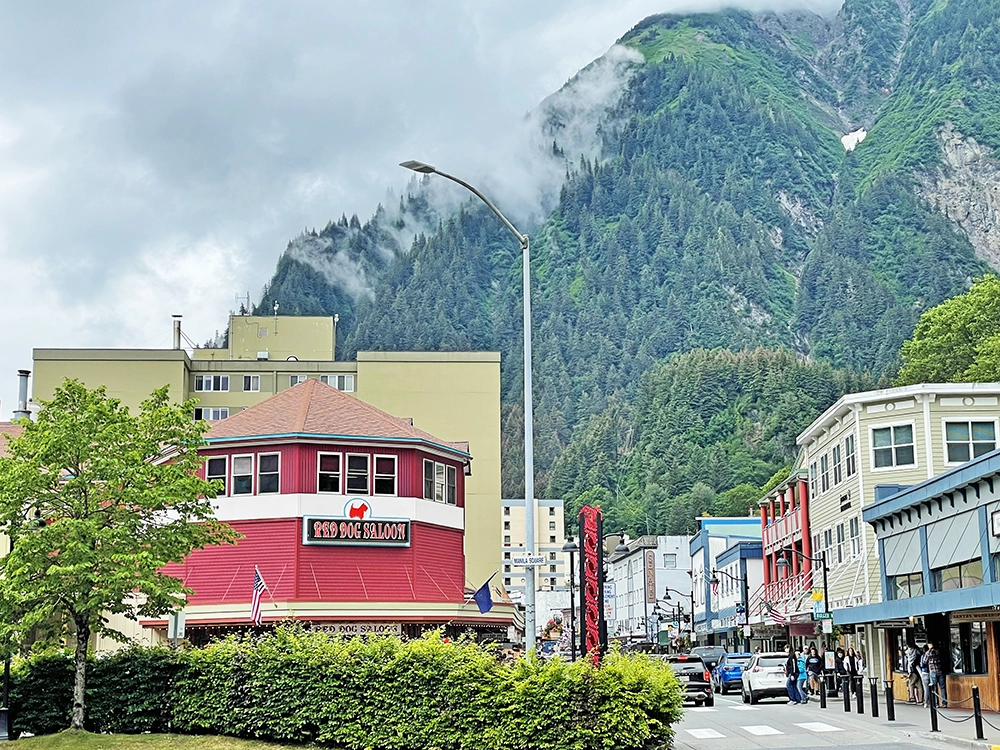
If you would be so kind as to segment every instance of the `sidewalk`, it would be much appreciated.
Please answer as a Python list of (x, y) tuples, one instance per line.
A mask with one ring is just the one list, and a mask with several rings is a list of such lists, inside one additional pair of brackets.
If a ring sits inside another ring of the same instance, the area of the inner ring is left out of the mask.
[(818, 699), (813, 698), (808, 705), (830, 719), (852, 719), (869, 726), (877, 724), (882, 730), (896, 730), (905, 735), (916, 736), (976, 750), (1000, 750), (1000, 714), (983, 711), (983, 728), (984, 740), (977, 740), (975, 722), (970, 705), (938, 710), (938, 733), (931, 732), (930, 710), (919, 705), (895, 702), (895, 721), (889, 722), (886, 717), (885, 694), (879, 694), (879, 718), (872, 718), (871, 713), (870, 692), (865, 693), (864, 714), (857, 714), (857, 706), (852, 697), (850, 714), (844, 711), (843, 698), (828, 699), (827, 710), (818, 709)]

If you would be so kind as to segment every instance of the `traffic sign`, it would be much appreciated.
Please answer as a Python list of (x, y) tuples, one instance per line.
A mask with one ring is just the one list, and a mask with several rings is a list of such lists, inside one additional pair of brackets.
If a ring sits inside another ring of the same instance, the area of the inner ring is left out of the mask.
[(814, 619), (819, 620), (833, 620), (833, 612), (828, 612), (819, 611), (814, 613)]
[(527, 567), (532, 566), (539, 566), (545, 564), (547, 558), (543, 555), (534, 555), (530, 556), (514, 556), (511, 561), (514, 566)]

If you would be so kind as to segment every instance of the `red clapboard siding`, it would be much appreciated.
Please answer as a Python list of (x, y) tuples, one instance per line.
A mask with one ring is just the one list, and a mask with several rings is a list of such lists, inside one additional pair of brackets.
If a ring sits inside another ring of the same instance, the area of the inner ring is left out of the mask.
[(235, 546), (214, 547), (192, 553), (184, 564), (167, 566), (166, 572), (182, 578), (195, 592), (188, 600), (193, 605), (228, 604), (250, 602), (255, 564), (259, 568), (272, 597), (280, 601), (352, 601), (359, 602), (462, 601), (464, 594), (464, 564), (463, 535), (461, 531), (419, 523), (411, 523), (411, 546), (407, 548), (375, 547), (339, 547), (301, 544), (301, 519), (272, 520), (231, 522), (232, 527), (246, 536)]

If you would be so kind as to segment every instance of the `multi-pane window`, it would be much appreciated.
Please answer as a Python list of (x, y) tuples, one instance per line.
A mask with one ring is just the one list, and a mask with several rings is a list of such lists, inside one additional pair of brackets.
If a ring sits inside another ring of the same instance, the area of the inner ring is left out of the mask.
[(233, 456), (232, 481), (233, 485), (232, 490), (232, 494), (252, 494), (253, 490), (253, 455)]
[(845, 436), (844, 445), (846, 476), (849, 477), (853, 476), (856, 472), (855, 440), (853, 435)]
[(950, 647), (947, 651), (947, 657), (953, 672), (965, 674), (987, 674), (987, 668), (987, 634), (985, 622), (972, 622), (968, 623), (955, 623), (950, 626)]
[(258, 459), (258, 494), (275, 493), (279, 493), (279, 476), (280, 454), (274, 453), (270, 454), (259, 454)]
[(677, 568), (677, 555), (674, 553), (663, 553), (663, 566), (666, 568)]
[(991, 421), (948, 421), (945, 425), (945, 435), (947, 454), (947, 462), (952, 463), (962, 463), (994, 450), (996, 446), (996, 432), (995, 423)]
[(549, 568), (549, 572), (554, 573), (558, 572), (557, 571), (557, 566), (555, 565), (550, 565)]
[(452, 466), (447, 466), (447, 474), (446, 501), (448, 504), (457, 505), (457, 472), (456, 468)]
[(861, 554), (860, 525), (860, 518), (856, 516), (850, 519), (849, 524), (850, 543), (851, 549), (851, 555), (856, 557)]
[(899, 600), (924, 595), (923, 578), (922, 573), (914, 573), (912, 574), (899, 575), (889, 578), (889, 594), (891, 598)]
[(206, 479), (210, 481), (222, 481), (223, 488), (219, 494), (226, 495), (227, 461), (226, 457), (214, 457), (207, 460), (206, 471)]
[(832, 548), (833, 544), (832, 539), (832, 529), (826, 529), (824, 532), (824, 549), (828, 550)]
[(320, 381), (344, 392), (354, 392), (355, 388), (355, 376), (352, 374), (332, 374), (328, 375), (321, 375)]
[(821, 549), (820, 547), (821, 535), (818, 533), (812, 536), (812, 549), (814, 553), (818, 553)]
[(817, 462), (814, 461), (809, 464), (809, 495), (810, 499), (814, 499), (817, 494)]
[(435, 469), (435, 465), (433, 461), (425, 460), (424, 462), (423, 485), (423, 499), (434, 500), (434, 493), (435, 483), (434, 479)]
[(260, 375), (243, 375), (243, 390), (246, 392), (260, 392)]
[(913, 425), (898, 425), (893, 427), (876, 428), (872, 430), (872, 440), (874, 459), (874, 467), (879, 468), (899, 466), (906, 466), (915, 464), (915, 457), (913, 431)]
[(194, 410), (194, 420), (216, 421), (226, 419), (229, 415), (229, 411), (228, 407), (196, 407)]
[(290, 387), (294, 386), (307, 380), (307, 376), (304, 374), (294, 374), (289, 376), (289, 383)]
[(396, 495), (396, 458), (393, 456), (375, 456), (374, 491), (376, 495)]
[(841, 523), (836, 526), (837, 536), (837, 563), (843, 563), (845, 558), (845, 525)]
[(556, 524), (554, 521), (550, 521), (549, 524), (549, 530), (553, 531), (556, 530)]
[(931, 571), (934, 591), (947, 591), (962, 588), (968, 588), (982, 585), (983, 573), (983, 563), (981, 558), (970, 561)]
[(229, 375), (195, 375), (195, 386), (194, 390), (201, 392), (214, 391), (229, 392)]
[(440, 463), (435, 463), (434, 484), (434, 500), (437, 502), (445, 502), (445, 466)]
[(550, 552), (548, 558), (550, 560), (556, 560), (557, 556), (555, 552)]
[(843, 478), (842, 455), (841, 447), (839, 444), (833, 447), (832, 452), (833, 478), (833, 483), (835, 487), (840, 484)]
[(346, 488), (348, 494), (358, 493), (361, 494), (368, 494), (369, 490), (369, 455), (348, 454), (347, 459), (347, 473)]
[(820, 459), (821, 491), (824, 492), (828, 491), (830, 487), (830, 479), (829, 458), (829, 454), (824, 454)]
[(318, 492), (341, 493), (341, 456), (337, 454), (320, 453), (318, 457)]

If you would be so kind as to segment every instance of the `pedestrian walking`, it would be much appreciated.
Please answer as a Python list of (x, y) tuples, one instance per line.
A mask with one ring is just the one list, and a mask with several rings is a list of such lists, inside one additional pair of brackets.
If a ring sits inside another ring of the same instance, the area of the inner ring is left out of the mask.
[(909, 643), (905, 653), (905, 665), (907, 677), (908, 691), (908, 703), (923, 703), (923, 692), (919, 666), (921, 654), (913, 643)]
[(850, 690), (851, 694), (856, 694), (858, 689), (858, 678), (861, 674), (863, 664), (859, 654), (852, 645), (848, 649), (844, 659), (844, 667), (846, 675), (849, 678)]
[(919, 663), (919, 673), (922, 685), (923, 705), (926, 709), (930, 693), (929, 679), (929, 675), (927, 663), (927, 658), (928, 646), (925, 644), (920, 654)]
[(941, 657), (933, 642), (928, 642), (928, 650), (926, 656), (929, 686), (932, 695), (937, 695), (940, 707), (947, 707), (947, 699), (945, 677), (942, 668)]
[(806, 689), (807, 679), (806, 654), (801, 651), (796, 652), (798, 671), (798, 679), (797, 686), (799, 694), (799, 699), (800, 703), (808, 703), (809, 698)]
[(811, 647), (808, 657), (806, 659), (806, 671), (809, 681), (811, 692), (814, 696), (820, 692), (820, 681), (822, 677), (824, 662), (816, 647)]
[(788, 704), (797, 704), (801, 702), (798, 690), (798, 658), (791, 644), (788, 648), (788, 653), (785, 665), (786, 684), (786, 688), (789, 698)]

